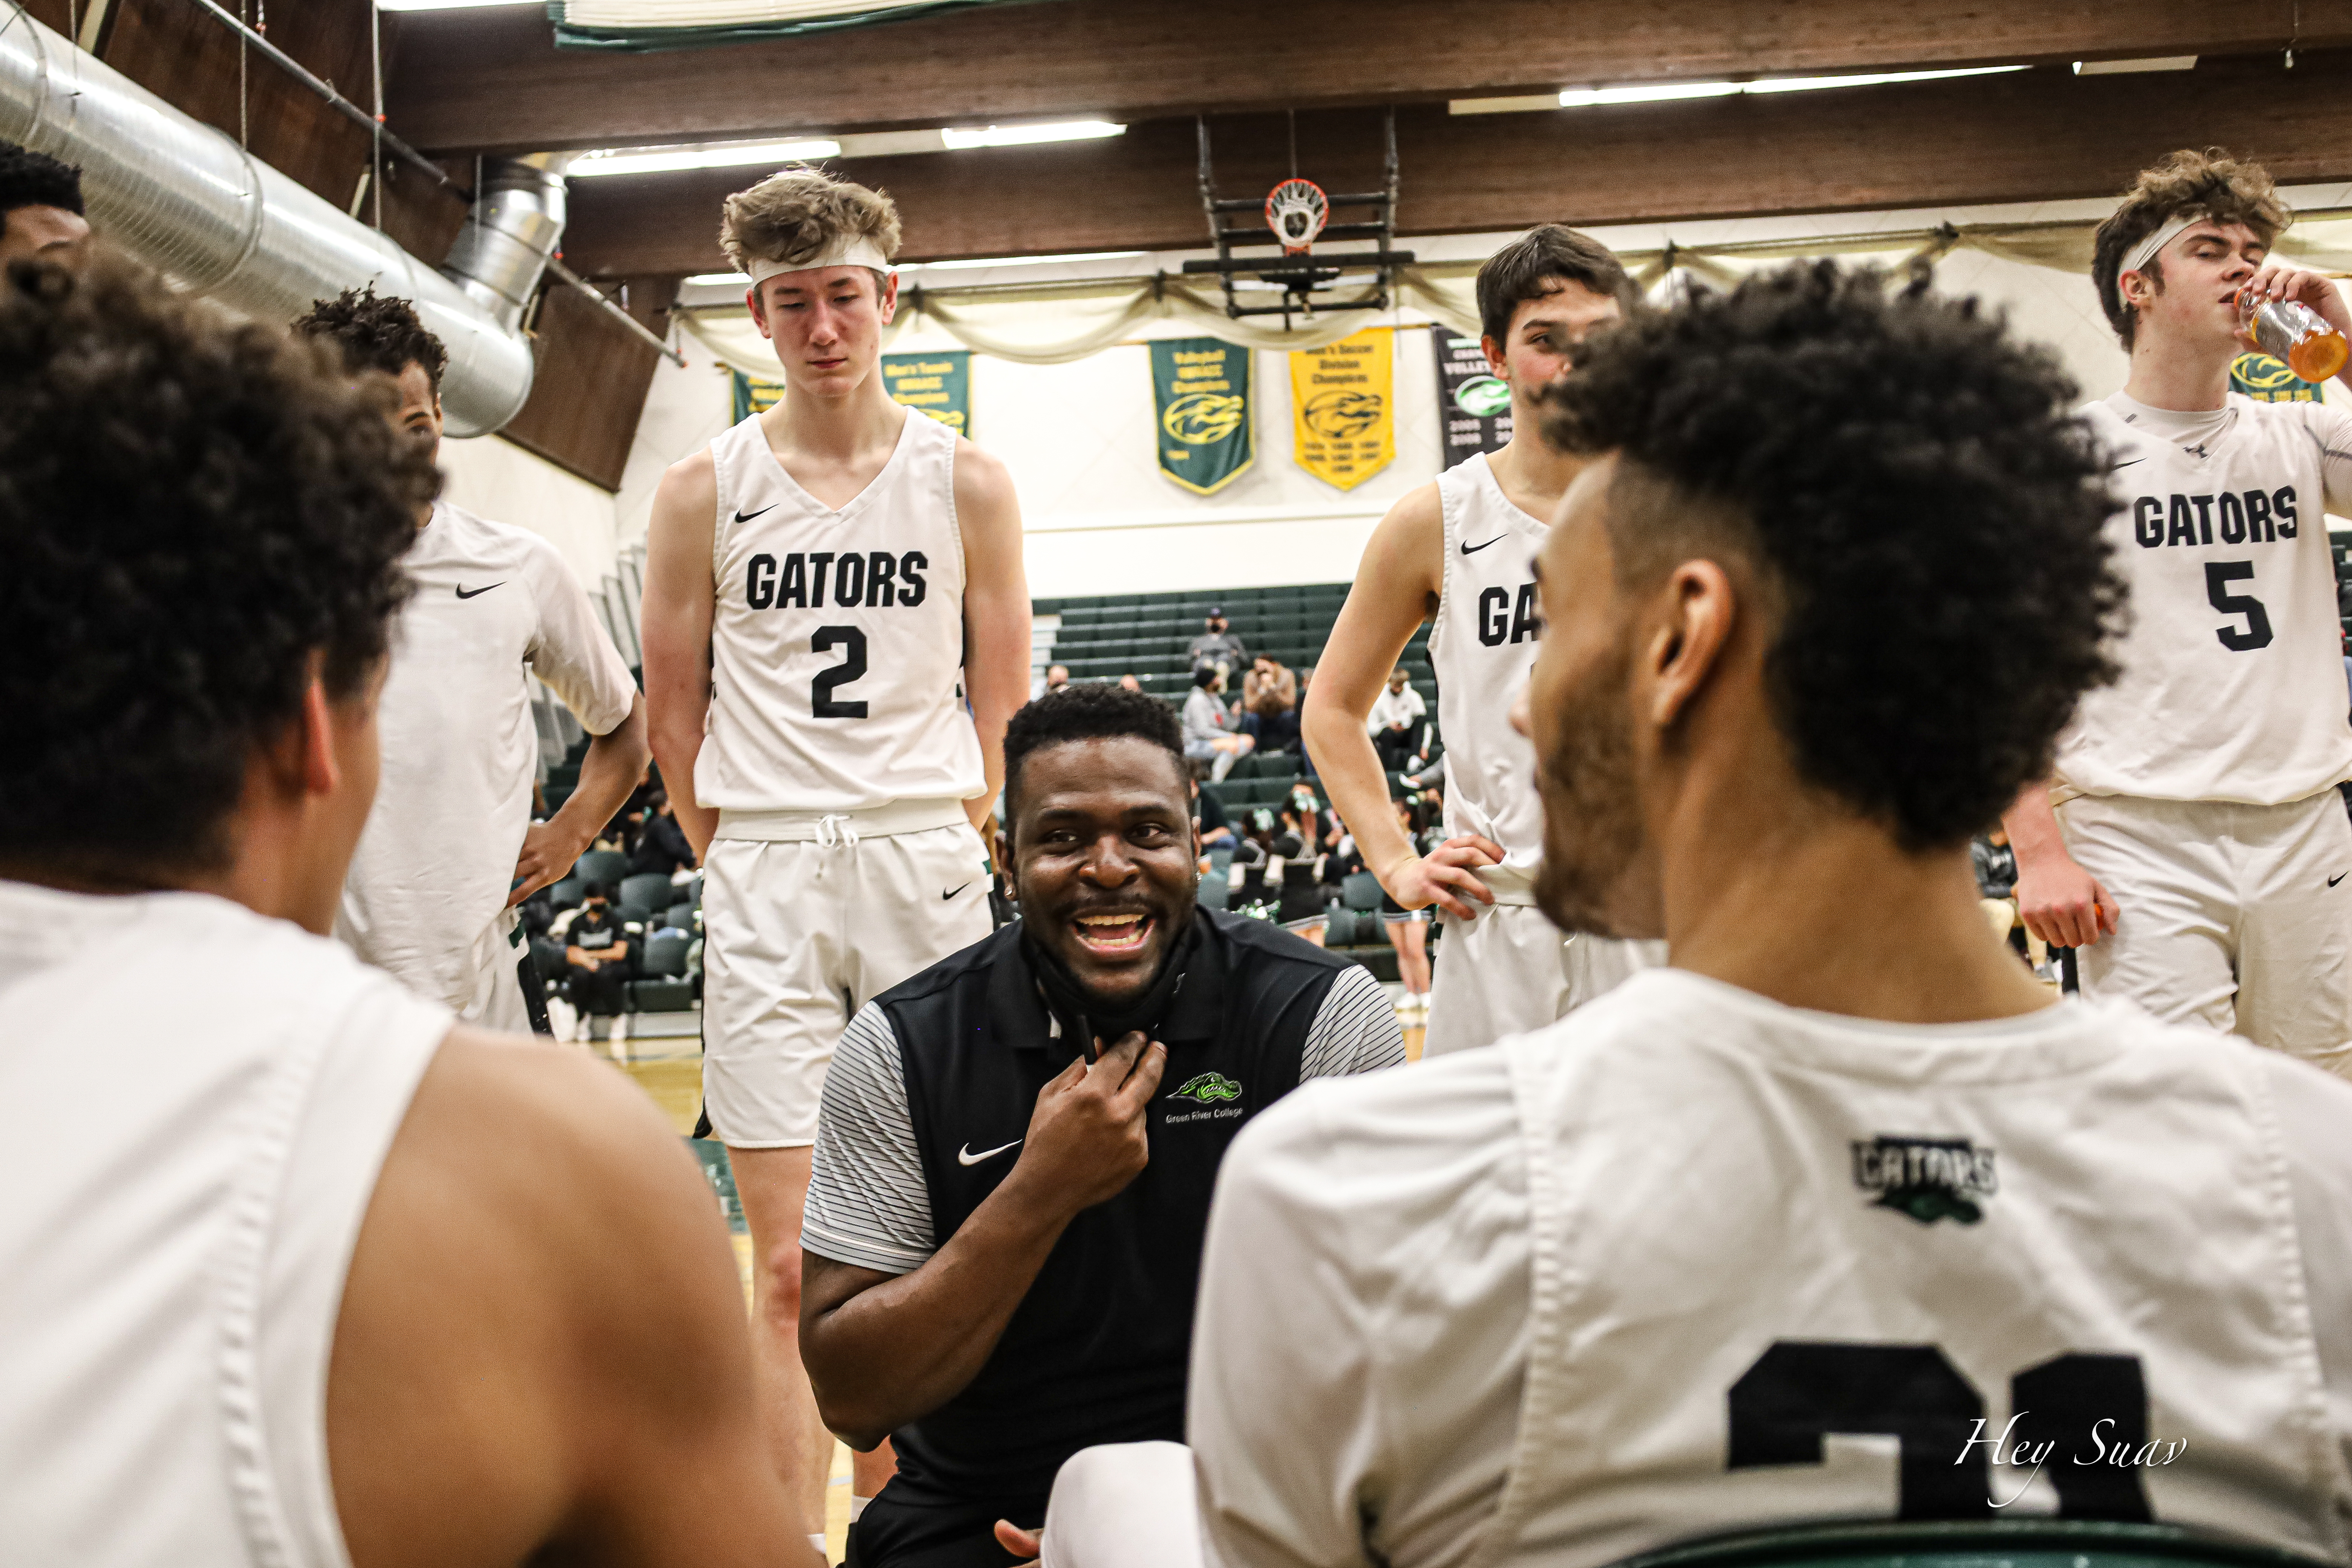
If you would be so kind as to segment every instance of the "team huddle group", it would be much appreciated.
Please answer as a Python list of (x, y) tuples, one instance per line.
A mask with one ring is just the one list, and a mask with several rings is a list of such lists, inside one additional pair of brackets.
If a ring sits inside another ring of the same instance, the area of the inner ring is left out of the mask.
[[(818, 1563), (834, 1437), (856, 1449), (848, 1560), (867, 1568), (1599, 1565), (1719, 1531), (1823, 1519), (2155, 1521), (2352, 1563), (2352, 743), (2326, 512), (2352, 513), (2352, 416), (2231, 393), (2242, 296), (2296, 301), (2352, 330), (2335, 285), (2272, 254), (2292, 216), (2252, 163), (2183, 152), (2144, 172), (2098, 232), (2091, 280), (2131, 363), (2124, 390), (2094, 403), (1993, 314), (1912, 279), (1813, 262), (1651, 309), (1605, 246), (1551, 224), (1507, 244), (1478, 274), (1483, 342), (1517, 434), (1402, 499), (1375, 530), (1299, 716), (1323, 787), (1393, 903), (1442, 923), (1422, 1061), (1370, 974), (1274, 925), (1199, 907), (1196, 774), (1213, 764), (1164, 702), (1108, 683), (1029, 693), (1031, 630), (1017, 495), (1001, 462), (888, 398), (877, 373), (900, 226), (887, 196), (804, 167), (729, 197), (721, 234), (786, 392), (666, 473), (647, 537), (642, 691), (549, 545), (437, 499), (442, 349), (404, 301), (356, 290), (272, 325), (187, 299), (89, 234), (70, 168), (0, 149), (0, 520), (11, 583), (0, 788), (0, 1534), (12, 1564)], [(601, 1061), (547, 1043), (515, 909), (572, 868), (652, 756), (705, 876), (704, 1121), (727, 1150), (751, 1237), (751, 1314), (707, 1183), (643, 1094)], [(1408, 838), (1366, 720), (1424, 620), (1446, 742), (1444, 843)], [(1998, 823), (2015, 847), (2023, 922), (2079, 955), (2082, 996), (2054, 996), (1986, 925), (1969, 845)], [(532, 821), (534, 673), (593, 736), (572, 797)], [(1537, 606), (1540, 637), (1483, 637), (1480, 605)], [(2219, 533), (2147, 534), (2219, 495)]]

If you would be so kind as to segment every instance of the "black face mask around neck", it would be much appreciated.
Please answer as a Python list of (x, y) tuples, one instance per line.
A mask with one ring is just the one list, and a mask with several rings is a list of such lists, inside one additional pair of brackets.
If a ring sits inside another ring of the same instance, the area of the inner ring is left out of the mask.
[(1024, 932), (1022, 945), (1051, 1013), (1058, 1020), (1073, 1053), (1094, 1057), (1093, 1040), (1098, 1037), (1106, 1046), (1137, 1029), (1154, 1038), (1171, 1008), (1200, 939), (1197, 910), (1177, 940), (1172, 942), (1154, 980), (1127, 1005), (1112, 1011), (1086, 993), (1060, 959)]

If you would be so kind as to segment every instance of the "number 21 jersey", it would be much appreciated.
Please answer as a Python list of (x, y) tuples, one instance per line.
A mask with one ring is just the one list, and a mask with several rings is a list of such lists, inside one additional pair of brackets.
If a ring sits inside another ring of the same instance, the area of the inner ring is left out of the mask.
[(713, 699), (695, 774), (698, 800), (720, 810), (835, 813), (871, 809), (896, 801), (970, 799), (986, 787), (979, 743), (962, 697), (964, 560), (953, 495), (954, 432), (909, 410), (890, 458), (865, 489), (836, 511), (812, 497), (780, 465), (755, 415), (712, 441), (717, 495), (714, 542)]
[(2084, 410), (2112, 454), (2115, 510), (2106, 527), (2112, 563), (2129, 586), (2128, 629), (2111, 650), (2123, 673), (2114, 685), (2087, 693), (2057, 751), (2057, 796), (2089, 795), (2278, 804), (2307, 798), (2352, 775), (2352, 737), (2326, 511), (2352, 512), (2352, 416), (2317, 403), (2261, 403), (2232, 393), (2220, 414), (2196, 416), (2150, 408), (2119, 393)]

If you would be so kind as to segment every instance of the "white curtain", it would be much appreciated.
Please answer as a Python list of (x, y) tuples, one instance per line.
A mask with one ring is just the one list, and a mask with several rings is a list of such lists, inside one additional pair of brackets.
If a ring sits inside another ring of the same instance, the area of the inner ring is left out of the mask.
[[(1058, 284), (906, 289), (886, 342), (919, 321), (968, 348), (1017, 363), (1045, 364), (1072, 362), (1158, 331), (1162, 323), (1251, 348), (1282, 350), (1322, 347), (1371, 325), (1434, 321), (1472, 337), (1479, 331), (1475, 297), (1475, 260), (1403, 268), (1387, 310), (1349, 309), (1346, 296), (1285, 330), (1275, 318), (1229, 319), (1219, 287), (1208, 278), (1171, 274)], [(1696, 282), (1727, 288), (1749, 272), (1787, 260), (1825, 256), (1854, 257), (1890, 266), (1929, 266), (1957, 248), (1975, 248), (2002, 258), (2080, 274), (2088, 273), (2095, 223), (2060, 222), (2015, 225), (1943, 226), (1939, 228), (1620, 252), (1636, 284), (1656, 295)], [(777, 369), (772, 351), (740, 304), (677, 312), (687, 329), (723, 363), (748, 374), (772, 380)], [(2327, 209), (2305, 215), (2278, 242), (2278, 253), (2320, 270), (2352, 273), (2352, 209)]]

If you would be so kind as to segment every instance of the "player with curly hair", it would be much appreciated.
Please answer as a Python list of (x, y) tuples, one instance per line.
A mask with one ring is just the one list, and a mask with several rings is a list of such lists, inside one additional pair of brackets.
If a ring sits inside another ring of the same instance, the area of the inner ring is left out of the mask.
[(91, 232), (85, 216), (79, 170), (50, 156), (0, 140), (0, 265), (15, 258), (63, 254), (79, 247)]
[(2092, 279), (2131, 364), (2126, 387), (2085, 410), (2115, 456), (2109, 539), (2132, 594), (2134, 623), (2117, 649), (2121, 680), (2086, 699), (2046, 778), (2028, 786), (2005, 816), (2020, 872), (2016, 893), (2027, 928), (2053, 943), (2078, 947), (2084, 992), (2128, 998), (2166, 1020), (2201, 1022), (2352, 1073), (2352, 831), (2334, 786), (2352, 775), (2336, 578), (2324, 514), (2352, 512), (2352, 415), (2315, 401), (2259, 402), (2230, 390), (2232, 363), (2255, 345), (2239, 330), (2238, 296), (2298, 300), (2348, 332), (2352, 313), (2326, 277), (2275, 258), (2270, 247), (2293, 218), (2261, 167), (2217, 152), (2180, 151), (2143, 173), (2096, 236)]
[(0, 530), (9, 555), (0, 682), (11, 725), (0, 772), (0, 1175), (9, 1197), (0, 1222), (0, 1452), (11, 1562), (280, 1563), (296, 1568), (538, 1561), (554, 1553), (645, 1563), (815, 1563), (760, 1451), (740, 1300), (729, 1245), (695, 1164), (634, 1087), (597, 1063), (467, 1026), (326, 937), (377, 786), (376, 703), (417, 520), (438, 485), (426, 452), (394, 433), (387, 388), (356, 384), (331, 353), (228, 313), (103, 254), (77, 267), (18, 259), (0, 275)]
[[(810, 1532), (821, 1529), (826, 1458), (832, 1452), (798, 1358), (802, 1213), (826, 1065), (852, 1015), (878, 993), (990, 932), (990, 862), (978, 833), (1001, 783), (1003, 728), (1028, 694), (1031, 636), (1017, 497), (1004, 464), (946, 426), (892, 401), (880, 376), (881, 335), (896, 311), (899, 215), (886, 195), (810, 167), (788, 167), (726, 200), (719, 243), (750, 281), (746, 305), (779, 359), (783, 396), (667, 471), (652, 506), (642, 622), (654, 745), (680, 825), (705, 865), (704, 1119), (725, 1144), (752, 1237), (755, 1333), (778, 1454), (803, 1453)], [(887, 1459), (861, 1459), (856, 1497), (869, 1497), (887, 1473)]]
[[(2352, 1087), (2291, 1058), (2112, 1004), (2053, 997), (1987, 929), (1969, 869), (1969, 839), (2048, 759), (2080, 696), (2114, 674), (2105, 643), (2126, 602), (2106, 533), (2105, 460), (2055, 363), (1974, 307), (1824, 262), (1772, 272), (1593, 339), (1550, 407), (1550, 437), (1588, 457), (1538, 560), (1547, 627), (1524, 707), (1544, 802), (1543, 908), (1573, 928), (1667, 938), (1673, 966), (1647, 971), (1548, 1028), (1409, 1069), (1310, 1086), (1257, 1118), (1227, 1153), (1205, 1249), (1188, 1422), (1191, 1447), (1097, 1448), (1064, 1467), (1047, 1517), (1046, 1562), (1160, 1568), (1197, 1531), (1222, 1564), (1601, 1564), (1716, 1531), (1827, 1519), (1989, 1520), (2032, 1490), (2042, 1513), (2200, 1526), (2320, 1557), (2343, 1552), (2352, 1436)], [(1895, 1452), (1824, 1447), (1827, 1435), (1882, 1434)]]
[[(515, 905), (566, 874), (636, 785), (648, 757), (643, 697), (572, 569), (546, 539), (441, 500), (419, 510), (416, 538), (403, 563), (417, 590), (403, 612), (380, 709), (384, 782), (346, 882), (336, 931), (358, 953), (473, 1023), (550, 1034), (542, 982), (528, 955)], [(438, 387), (448, 354), (407, 300), (376, 295), (371, 287), (316, 301), (293, 330), (338, 346), (351, 368), (389, 376), (398, 390), (397, 426), (428, 457), (437, 452), (443, 424)], [(532, 675), (556, 692), (591, 738), (572, 794), (546, 822), (530, 818), (539, 742), (530, 708)], [(614, 1054), (625, 1054), (625, 1014), (613, 1022)], [(590, 1018), (580, 1015), (576, 1038), (586, 1039)]]

